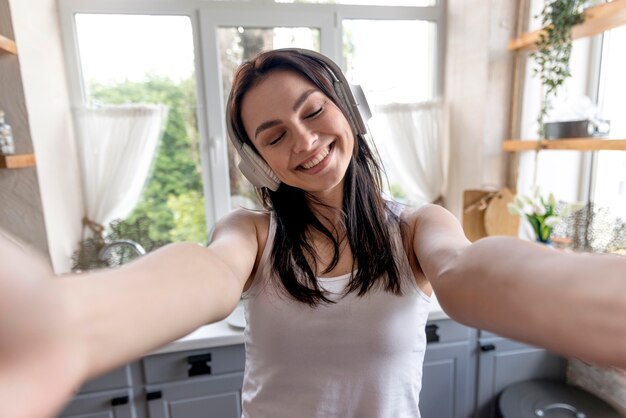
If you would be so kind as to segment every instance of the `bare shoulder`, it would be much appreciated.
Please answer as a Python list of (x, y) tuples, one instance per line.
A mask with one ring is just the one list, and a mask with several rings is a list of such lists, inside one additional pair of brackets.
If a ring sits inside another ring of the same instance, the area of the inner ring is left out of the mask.
[(404, 221), (414, 227), (418, 225), (421, 221), (429, 218), (433, 218), (446, 217), (450, 215), (450, 212), (442, 206), (435, 204), (429, 203), (423, 205), (419, 207), (409, 207), (405, 209), (402, 215)]
[(263, 211), (258, 211), (241, 208), (232, 211), (222, 218), (217, 222), (212, 238), (215, 239), (226, 233), (234, 231), (241, 234), (249, 235), (250, 238), (255, 237), (266, 236), (269, 226), (269, 222), (270, 216), (269, 212)]

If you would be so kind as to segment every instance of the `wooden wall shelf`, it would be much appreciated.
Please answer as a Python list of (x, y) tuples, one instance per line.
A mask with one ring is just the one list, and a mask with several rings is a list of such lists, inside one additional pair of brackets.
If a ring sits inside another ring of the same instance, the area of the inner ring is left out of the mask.
[(31, 167), (35, 167), (35, 158), (34, 154), (19, 154), (15, 155), (0, 155), (0, 169), (10, 169)]
[(544, 150), (564, 150), (587, 151), (614, 150), (619, 150), (626, 151), (626, 139), (610, 139), (588, 138), (574, 138), (570, 139), (538, 140), (507, 140), (503, 142), (503, 151), (508, 152), (518, 152)]
[(0, 52), (2, 51), (17, 55), (17, 49), (16, 45), (14, 41), (1, 35), (0, 36)]
[[(613, 0), (613, 1), (589, 8), (585, 10), (586, 17), (585, 22), (572, 28), (572, 38), (574, 39), (592, 36), (599, 34), (603, 32), (626, 24), (626, 0)], [(543, 29), (522, 34), (519, 38), (509, 41), (508, 46), (508, 50), (526, 50), (531, 51), (536, 49), (535, 43), (537, 42)]]

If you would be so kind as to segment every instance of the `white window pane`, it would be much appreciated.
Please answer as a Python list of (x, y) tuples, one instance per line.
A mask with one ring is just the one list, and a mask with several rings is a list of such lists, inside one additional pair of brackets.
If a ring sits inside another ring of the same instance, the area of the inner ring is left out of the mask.
[(168, 121), (154, 160), (151, 173), (144, 188), (142, 197), (126, 220), (132, 223), (142, 216), (150, 219), (149, 238), (155, 241), (173, 242), (177, 241), (206, 242), (206, 227), (196, 111), (196, 90), (193, 37), (190, 19), (185, 16), (122, 15), (108, 14), (76, 14), (76, 23), (82, 76), (86, 89), (87, 103), (94, 104), (162, 103), (168, 107)]
[[(320, 51), (320, 30), (316, 28), (300, 27), (253, 28), (245, 27), (226, 27), (218, 29), (218, 43), (225, 104), (232, 84), (234, 72), (241, 63), (255, 56), (262, 51), (279, 48), (296, 47)], [(260, 204), (253, 187), (241, 173), (237, 167), (240, 160), (239, 156), (229, 140), (228, 148), (231, 209), (240, 207), (259, 208)]]
[[(624, 52), (626, 48), (626, 27), (620, 27), (605, 33), (604, 53), (605, 55), (603, 60), (601, 101), (602, 115), (611, 122), (611, 137), (622, 139), (626, 138), (626, 120), (624, 108), (624, 97), (626, 97), (626, 56)], [(598, 153), (596, 175), (594, 202), (602, 206), (608, 207), (614, 215), (626, 220), (626, 151), (604, 151)]]
[(344, 36), (344, 55), (346, 62), (346, 76), (350, 82), (362, 86), (371, 105), (394, 103), (416, 103), (433, 99), (435, 95), (435, 79), (434, 75), (436, 39), (436, 24), (425, 21), (343, 20)]

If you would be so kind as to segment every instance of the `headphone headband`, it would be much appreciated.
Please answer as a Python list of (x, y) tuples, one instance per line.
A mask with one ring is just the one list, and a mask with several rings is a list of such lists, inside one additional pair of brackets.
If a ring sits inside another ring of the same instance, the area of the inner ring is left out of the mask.
[[(284, 48), (273, 51), (280, 52), (296, 53), (311, 58), (323, 66), (333, 79), (333, 88), (347, 112), (347, 117), (355, 135), (367, 135), (367, 128), (359, 110), (359, 104), (352, 92), (349, 84), (339, 66), (329, 58), (317, 52), (309, 50), (296, 48)], [(229, 138), (237, 151), (241, 159), (238, 166), (244, 176), (255, 186), (260, 188), (265, 187), (273, 191), (277, 190), (280, 184), (280, 180), (258, 153), (241, 138), (236, 133), (233, 125), (227, 116), (227, 126)], [(227, 110), (231, 107), (233, 98), (231, 89), (227, 104)], [(365, 113), (370, 113), (365, 101), (364, 106)], [(360, 94), (364, 102), (364, 96), (361, 89)]]

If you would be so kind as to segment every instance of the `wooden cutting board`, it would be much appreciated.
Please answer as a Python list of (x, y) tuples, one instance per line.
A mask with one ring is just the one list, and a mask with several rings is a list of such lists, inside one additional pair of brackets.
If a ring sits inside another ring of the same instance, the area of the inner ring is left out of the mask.
[(484, 222), (487, 235), (492, 236), (497, 235), (514, 236), (518, 236), (520, 217), (509, 213), (507, 208), (507, 204), (512, 203), (514, 199), (513, 193), (507, 188), (502, 188), (497, 193), (490, 201), (484, 215)]
[(468, 239), (473, 242), (483, 237), (497, 235), (518, 236), (519, 217), (508, 213), (507, 204), (513, 202), (514, 196), (510, 190), (506, 188), (498, 190), (484, 190), (480, 189), (470, 190), (465, 190), (463, 197), (463, 229)]

